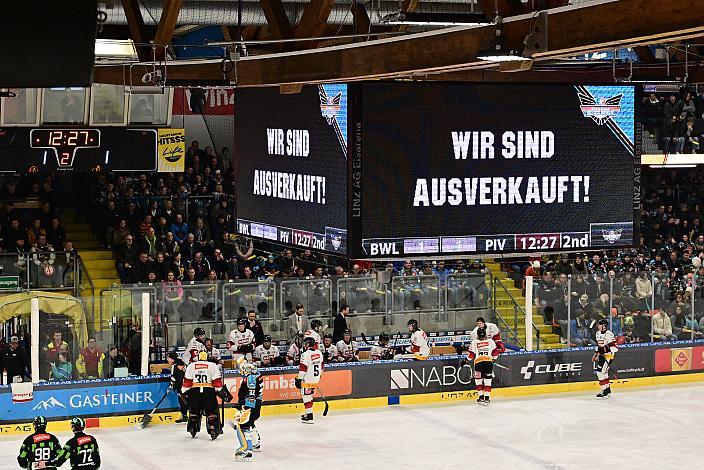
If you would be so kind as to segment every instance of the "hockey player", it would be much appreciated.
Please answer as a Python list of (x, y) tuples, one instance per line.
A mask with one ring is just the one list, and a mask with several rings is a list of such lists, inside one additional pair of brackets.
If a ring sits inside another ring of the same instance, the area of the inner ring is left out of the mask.
[(46, 464), (56, 458), (61, 447), (57, 438), (46, 431), (47, 421), (45, 417), (41, 416), (37, 416), (33, 421), (34, 432), (25, 438), (21, 446), (17, 460), (20, 467), (24, 469), (30, 470), (38, 467), (39, 462), (43, 462), (45, 469), (55, 470), (57, 466), (50, 466)]
[(332, 336), (329, 334), (325, 334), (323, 338), (323, 343), (320, 349), (323, 355), (323, 360), (325, 364), (337, 362), (338, 358), (338, 350), (336, 346), (332, 342)]
[(320, 380), (322, 374), (323, 364), (323, 360), (322, 353), (317, 349), (314, 337), (310, 336), (304, 339), (304, 346), (305, 351), (301, 354), (298, 377), (294, 380), (296, 388), (300, 389), (305, 410), (305, 412), (301, 417), (302, 422), (308, 424), (313, 424), (313, 396)]
[(186, 396), (181, 392), (186, 366), (182, 360), (178, 356), (174, 351), (167, 354), (167, 361), (171, 368), (171, 372), (169, 388), (173, 390), (177, 393), (181, 415), (182, 416), (175, 421), (177, 423), (184, 423), (188, 421), (188, 406)]
[(255, 364), (259, 367), (270, 367), (275, 365), (280, 355), (279, 349), (275, 346), (272, 346), (272, 340), (270, 335), (263, 335), (263, 344), (256, 347), (253, 355)]
[(609, 378), (609, 370), (615, 354), (618, 350), (617, 344), (614, 335), (608, 328), (608, 320), (604, 319), (600, 319), (597, 323), (597, 329), (595, 337), (597, 344), (597, 348), (592, 359), (595, 364), (595, 368), (600, 387), (600, 391), (596, 396), (599, 398), (607, 398), (611, 393)]
[(299, 364), (302, 351), (303, 342), (301, 334), (297, 334), (294, 338), (293, 342), (290, 346), (287, 352), (287, 358), (286, 356), (287, 364), (290, 366)]
[(219, 365), (223, 365), (223, 360), (221, 359), (220, 350), (214, 345), (214, 341), (210, 338), (206, 338), (205, 342), (206, 348), (207, 353), (208, 351), (208, 359), (209, 361)]
[(392, 359), (394, 355), (392, 348), (388, 347), (389, 339), (389, 335), (386, 333), (381, 333), (379, 336), (378, 344), (372, 345), (370, 353), (371, 360), (381, 360)]
[(476, 331), (476, 338), (471, 344), (468, 352), (469, 360), (474, 360), (474, 371), (475, 385), (479, 395), (477, 403), (485, 405), (489, 405), (493, 373), (493, 361), (499, 356), (500, 352), (496, 343), (492, 339), (487, 336), (487, 332), (485, 328), (478, 328)]
[(254, 334), (251, 330), (247, 329), (247, 319), (243, 317), (237, 319), (237, 328), (231, 331), (227, 343), (228, 348), (233, 354), (233, 359), (238, 362), (238, 360), (242, 358), (248, 361), (252, 361), (252, 354), (256, 345)]
[[(186, 368), (182, 389), (182, 393), (186, 394), (189, 405), (189, 419), (187, 429), (194, 439), (200, 429), (201, 413), (205, 414), (207, 422), (207, 430), (213, 440), (218, 437), (220, 430), (216, 393), (223, 398), (223, 382), (219, 367), (215, 364), (208, 361), (208, 355), (206, 351), (201, 351), (197, 361), (193, 362)], [(229, 391), (225, 390), (228, 396)]]
[(243, 376), (243, 380), (238, 391), (238, 400), (235, 406), (238, 411), (235, 416), (236, 428), (239, 445), (234, 457), (238, 460), (248, 461), (252, 459), (252, 451), (259, 452), (261, 448), (260, 437), (255, 425), (256, 420), (259, 418), (261, 410), (263, 391), (263, 379), (256, 366), (250, 363), (244, 363), (240, 368), (240, 372)]
[(470, 335), (473, 340), (477, 338), (477, 333), (480, 328), (484, 328), (486, 332), (486, 336), (491, 339), (495, 342), (500, 354), (506, 351), (506, 349), (501, 338), (501, 334), (500, 330), (496, 324), (490, 322), (486, 322), (483, 317), (478, 317), (476, 321), (476, 327), (472, 331)]
[(303, 338), (305, 342), (306, 338), (310, 337), (314, 338), (315, 342), (316, 349), (320, 349), (322, 343), (321, 336), (321, 332), (324, 330), (322, 322), (316, 319), (310, 322), (311, 328), (304, 333)]
[(418, 360), (426, 360), (430, 354), (430, 348), (428, 344), (427, 335), (423, 330), (419, 328), (417, 320), (412, 319), (407, 322), (408, 329), (411, 334), (410, 341), (410, 345), (406, 349), (406, 354), (399, 354), (394, 356), (394, 359), (412, 358)]
[(349, 329), (345, 329), (343, 333), (343, 339), (338, 342), (336, 346), (338, 351), (338, 362), (354, 362), (358, 361), (358, 346), (357, 342), (352, 340), (351, 332)]
[(194, 336), (189, 342), (181, 358), (185, 365), (187, 365), (196, 360), (197, 360), (199, 353), (206, 350), (205, 341), (205, 330), (199, 327), (194, 329)]
[(71, 429), (74, 435), (64, 446), (59, 452), (57, 458), (50, 463), (59, 467), (69, 459), (72, 470), (98, 470), (101, 464), (101, 460), (97, 441), (93, 436), (84, 433), (85, 425), (85, 420), (79, 417), (74, 417), (71, 421)]

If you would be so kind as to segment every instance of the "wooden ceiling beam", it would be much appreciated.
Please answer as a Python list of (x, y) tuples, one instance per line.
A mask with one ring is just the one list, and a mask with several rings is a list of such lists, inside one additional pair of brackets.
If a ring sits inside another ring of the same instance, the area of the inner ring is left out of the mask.
[(137, 44), (136, 49), (138, 57), (140, 61), (152, 60), (152, 54), (151, 47), (144, 46), (149, 43), (149, 38), (146, 26), (144, 22), (138, 0), (122, 0), (122, 4), (128, 26), (131, 39)]
[(165, 46), (170, 45), (177, 22), (183, 1), (184, 0), (164, 0), (164, 5), (154, 39), (154, 44), (156, 45), (155, 54), (157, 60), (165, 60)]
[(281, 1), (282, 0), (260, 0), (260, 4), (264, 12), (268, 25), (268, 29), (271, 39), (290, 39), (294, 37), (294, 31)]
[[(312, 0), (306, 6), (301, 16), (299, 23), (295, 28), (295, 38), (301, 38), (318, 37), (322, 35), (327, 25), (327, 20), (332, 10), (335, 0)], [(316, 46), (314, 42), (302, 42), (297, 44), (296, 48), (307, 48)]]
[[(238, 62), (236, 79), (239, 86), (272, 86), (290, 83), (313, 83), (399, 77), (480, 68), (496, 68), (496, 64), (476, 59), (477, 53), (487, 45), (494, 32), (493, 26), (469, 28), (452, 28), (354, 44), (281, 54), (273, 54), (247, 57)], [(698, 7), (700, 0), (648, 0), (647, 5), (641, 0), (621, 0), (613, 2), (590, 3), (550, 10), (548, 21), (548, 51), (533, 55), (536, 62), (591, 52), (683, 40), (704, 35), (704, 9)], [(532, 14), (504, 19), (503, 28), (506, 47), (520, 49), (533, 21)], [(122, 67), (95, 67), (96, 82), (122, 83)], [(214, 80), (221, 79), (222, 75), (217, 64), (209, 71), (199, 70)], [(179, 66), (169, 66), (168, 77), (172, 78), (172, 69)], [(230, 78), (235, 81), (234, 71)], [(521, 76), (522, 71), (512, 75)]]

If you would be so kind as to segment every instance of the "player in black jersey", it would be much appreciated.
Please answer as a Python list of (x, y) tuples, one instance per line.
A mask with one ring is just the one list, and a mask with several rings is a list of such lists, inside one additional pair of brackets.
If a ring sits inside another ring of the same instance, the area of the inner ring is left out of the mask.
[(55, 470), (56, 466), (47, 466), (46, 463), (51, 461), (56, 458), (61, 447), (57, 438), (50, 433), (46, 432), (47, 422), (46, 418), (42, 416), (37, 416), (33, 422), (35, 432), (31, 434), (24, 440), (17, 458), (20, 467), (24, 469), (33, 469), (40, 462), (44, 462), (44, 469)]
[(74, 433), (73, 437), (67, 441), (63, 448), (59, 452), (57, 458), (49, 464), (59, 467), (68, 460), (72, 470), (99, 470), (101, 462), (99, 450), (97, 442), (93, 436), (84, 433), (85, 425), (85, 421), (79, 417), (74, 417), (71, 421), (71, 428)]

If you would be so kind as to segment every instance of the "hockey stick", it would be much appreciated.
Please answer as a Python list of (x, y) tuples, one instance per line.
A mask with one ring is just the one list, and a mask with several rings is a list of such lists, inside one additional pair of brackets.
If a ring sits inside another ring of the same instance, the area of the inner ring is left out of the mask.
[(363, 341), (366, 345), (373, 346), (373, 344), (369, 343), (366, 338), (365, 333), (361, 333), (361, 336)]
[(168, 395), (172, 388), (168, 388), (165, 393), (152, 410), (151, 412), (144, 415), (142, 421), (139, 426), (139, 429), (144, 429), (151, 422), (152, 418), (152, 416), (160, 405)]
[(324, 402), (324, 410), (322, 414), (323, 416), (327, 416), (329, 409), (329, 405), (327, 400), (325, 396), (319, 387), (316, 388)]

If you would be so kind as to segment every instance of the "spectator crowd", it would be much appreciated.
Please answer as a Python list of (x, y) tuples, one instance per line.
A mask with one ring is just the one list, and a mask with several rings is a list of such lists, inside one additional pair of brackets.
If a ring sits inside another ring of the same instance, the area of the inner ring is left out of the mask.
[[(655, 92), (647, 93), (642, 102), (642, 121), (648, 136), (661, 152), (668, 154), (697, 153), (704, 153), (701, 147), (704, 137), (704, 96), (698, 94), (694, 88), (683, 87), (678, 91), (665, 93)], [(649, 149), (645, 148), (646, 154)]]

